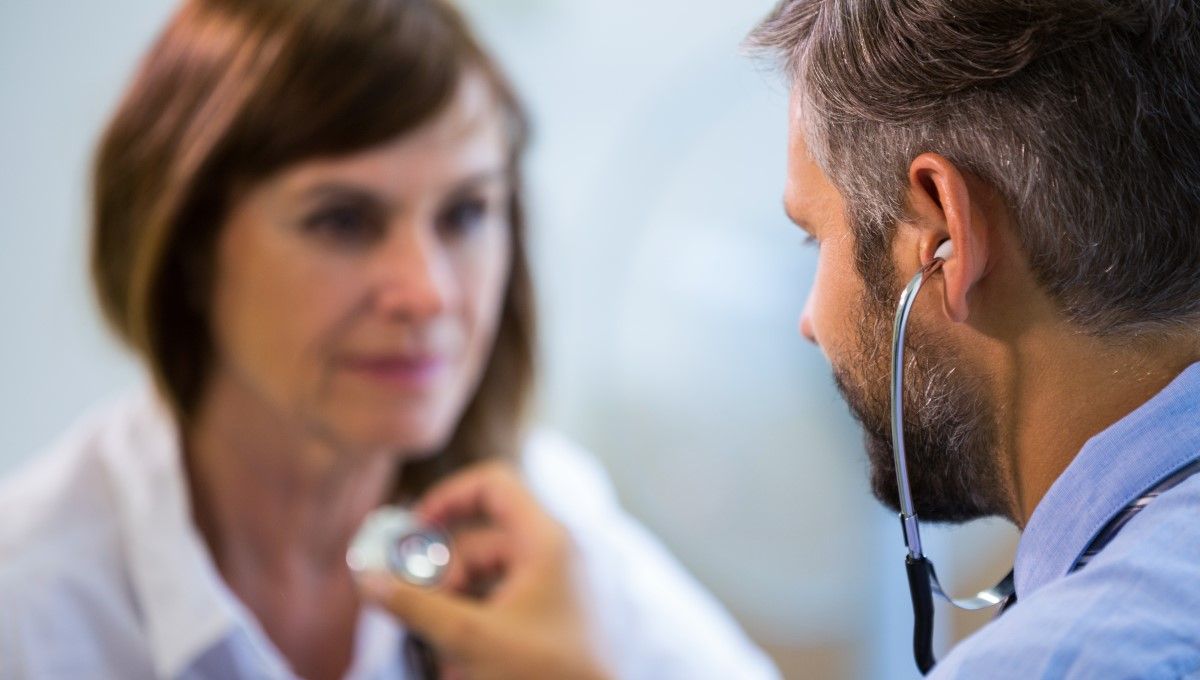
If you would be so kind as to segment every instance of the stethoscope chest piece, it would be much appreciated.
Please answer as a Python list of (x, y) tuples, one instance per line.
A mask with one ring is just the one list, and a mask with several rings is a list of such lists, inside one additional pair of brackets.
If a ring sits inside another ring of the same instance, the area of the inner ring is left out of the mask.
[(451, 559), (451, 547), (448, 535), (440, 529), (421, 523), (411, 511), (395, 506), (385, 506), (369, 515), (354, 538), (347, 553), (347, 563), (354, 572), (384, 571), (389, 572), (412, 584), (425, 587), (437, 585), (448, 570)]

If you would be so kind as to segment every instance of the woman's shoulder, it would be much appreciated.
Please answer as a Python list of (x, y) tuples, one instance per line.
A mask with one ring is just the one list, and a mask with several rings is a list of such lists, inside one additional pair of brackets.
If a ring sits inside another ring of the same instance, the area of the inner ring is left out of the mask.
[(40, 573), (39, 582), (50, 583), (49, 575), (67, 576), (70, 572), (104, 573), (103, 567), (119, 561), (128, 496), (138, 487), (152, 486), (143, 477), (170, 454), (160, 450), (170, 445), (171, 426), (148, 389), (139, 388), (96, 406), (75, 421), (52, 445), (0, 480), (0, 572), (0, 588), (8, 587), (21, 574)]
[(538, 429), (531, 432), (525, 442), (521, 463), (523, 476), (533, 492), (546, 507), (562, 521), (569, 523), (591, 519), (603, 519), (604, 515), (618, 509), (618, 502), (611, 482), (604, 468), (590, 452), (559, 433), (548, 429)]
[(139, 637), (135, 605), (127, 595), (128, 583), (122, 548), (123, 537), (119, 500), (113, 488), (116, 472), (107, 451), (123, 428), (128, 428), (132, 413), (129, 398), (112, 400), (81, 417), (53, 444), (0, 481), (0, 587), (0, 596), (10, 625), (0, 627), (0, 677), (65, 677), (109, 668), (118, 655), (124, 670), (149, 667), (132, 659), (133, 640)]
[(78, 419), (50, 446), (28, 459), (13, 472), (0, 479), (0, 514), (5, 520), (0, 527), (0, 574), (7, 573), (16, 564), (31, 560), (40, 561), (52, 556), (59, 549), (68, 549), (65, 544), (102, 533), (112, 524), (115, 508), (109, 485), (112, 474), (103, 450), (128, 408), (127, 403), (122, 399), (111, 401), (92, 409)]

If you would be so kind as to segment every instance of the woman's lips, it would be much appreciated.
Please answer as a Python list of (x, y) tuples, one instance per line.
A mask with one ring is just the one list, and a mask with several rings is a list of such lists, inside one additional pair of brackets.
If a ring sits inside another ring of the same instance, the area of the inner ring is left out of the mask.
[(342, 366), (352, 372), (388, 385), (405, 389), (424, 389), (431, 386), (445, 369), (447, 364), (445, 359), (436, 355), (409, 356), (399, 355), (383, 355), (381, 356), (353, 357), (342, 360)]

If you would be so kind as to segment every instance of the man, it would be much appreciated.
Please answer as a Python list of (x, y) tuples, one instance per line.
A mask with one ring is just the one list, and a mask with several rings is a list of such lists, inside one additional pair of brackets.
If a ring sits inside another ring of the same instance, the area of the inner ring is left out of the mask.
[[(1016, 604), (935, 666), (935, 677), (1179, 677), (1200, 673), (1200, 475), (1178, 477), (1200, 453), (1200, 2), (1180, 0), (785, 0), (752, 36), (751, 43), (779, 55), (792, 85), (787, 212), (820, 246), (818, 274), (800, 328), (823, 349), (851, 409), (864, 427), (875, 493), (887, 505), (898, 505), (889, 428), (889, 353), (891, 325), (900, 291), (948, 240), (953, 252), (916, 301), (909, 330), (905, 436), (915, 509), (923, 519), (958, 522), (985, 516), (1004, 516), (1024, 530), (1015, 564)], [(376, 587), (375, 593), (415, 627), (448, 645), (446, 602), (421, 593)], [(1130, 513), (1125, 508), (1175, 474), (1177, 483)], [(481, 475), (462, 484), (478, 497), (498, 497)], [(503, 619), (494, 609), (470, 610), (480, 630)], [(1132, 517), (1109, 541), (1096, 538), (1119, 513)], [(523, 574), (522, 557), (505, 556)]]
[(1189, 478), (1151, 502), (1081, 569), (1071, 570), (1107, 522), (1146, 491), (1200, 455), (1200, 173), (1200, 3), (1141, 0), (1077, 1), (923, 0), (919, 2), (792, 0), (782, 3), (751, 40), (780, 54), (793, 84), (787, 213), (820, 244), (819, 273), (800, 328), (823, 349), (852, 411), (864, 426), (875, 494), (893, 508), (899, 502), (889, 429), (890, 331), (901, 289), (947, 239), (953, 251), (916, 303), (909, 331), (905, 436), (915, 512), (926, 520), (957, 521), (1001, 515), (1024, 530), (1015, 565), (1017, 604), (936, 667), (944, 677), (1175, 677), (1200, 670), (1200, 476)]

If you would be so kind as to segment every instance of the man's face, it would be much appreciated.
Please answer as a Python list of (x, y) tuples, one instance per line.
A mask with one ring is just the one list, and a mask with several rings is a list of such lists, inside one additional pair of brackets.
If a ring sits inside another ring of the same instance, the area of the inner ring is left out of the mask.
[[(836, 383), (855, 418), (863, 425), (874, 493), (885, 505), (898, 510), (898, 491), (890, 432), (890, 356), (892, 323), (900, 291), (919, 266), (914, 234), (900, 227), (889, 248), (867, 248), (856, 239), (842, 196), (809, 155), (798, 114), (793, 109), (789, 137), (789, 177), (784, 201), (789, 215), (819, 247), (817, 274), (800, 321), (800, 333), (820, 347), (832, 365)], [(949, 323), (935, 298), (940, 287), (930, 280), (910, 319), (906, 348), (905, 399), (905, 437), (910, 485), (917, 514), (930, 521), (964, 521), (984, 516), (1009, 514), (1009, 507), (999, 473), (995, 410), (980, 371), (955, 350), (952, 334), (944, 331)]]

